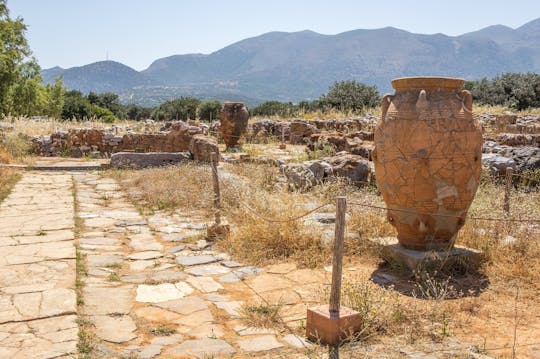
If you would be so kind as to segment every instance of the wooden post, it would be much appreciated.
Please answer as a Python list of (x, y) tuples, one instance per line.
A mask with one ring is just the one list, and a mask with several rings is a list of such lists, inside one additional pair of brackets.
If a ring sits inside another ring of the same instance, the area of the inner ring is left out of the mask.
[(284, 139), (284, 126), (282, 122), (281, 127), (281, 142), (279, 146), (280, 149), (286, 149), (286, 145)]
[(217, 225), (221, 224), (221, 199), (220, 194), (219, 179), (217, 170), (218, 158), (218, 154), (212, 151), (212, 159), (211, 163), (212, 169), (213, 184), (214, 194), (214, 203), (216, 212), (215, 213), (215, 224)]
[(346, 205), (346, 197), (338, 197), (336, 203), (336, 212), (335, 233), (332, 272), (332, 279), (329, 305), (324, 304), (307, 309), (306, 326), (306, 335), (309, 340), (315, 341), (329, 345), (329, 358), (334, 359), (339, 358), (339, 344), (362, 330), (364, 320), (360, 313), (344, 306), (340, 306), (340, 299), (342, 272), (342, 264), (344, 244)]
[(346, 197), (337, 197), (336, 206), (336, 211), (335, 234), (333, 253), (332, 274), (331, 293), (330, 291), (329, 309), (330, 313), (339, 313), (340, 309), (341, 280), (342, 278), (342, 265), (344, 245), (345, 222), (346, 206)]
[(510, 213), (510, 193), (512, 185), (513, 173), (513, 168), (507, 166), (506, 171), (506, 180), (505, 189), (504, 204), (504, 208), (503, 208), (506, 214), (509, 215)]

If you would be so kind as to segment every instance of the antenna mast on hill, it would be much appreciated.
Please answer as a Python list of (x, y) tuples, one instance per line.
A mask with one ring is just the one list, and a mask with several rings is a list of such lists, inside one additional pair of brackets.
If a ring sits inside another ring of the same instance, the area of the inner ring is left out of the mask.
[(109, 61), (109, 54), (107, 49), (106, 52), (106, 61)]

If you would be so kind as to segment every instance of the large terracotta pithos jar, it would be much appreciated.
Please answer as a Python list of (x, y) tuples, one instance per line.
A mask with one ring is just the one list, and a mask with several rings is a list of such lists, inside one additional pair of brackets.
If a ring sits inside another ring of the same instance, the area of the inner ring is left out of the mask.
[(452, 247), (458, 230), (463, 226), (468, 209), (474, 198), (479, 182), (481, 170), (482, 133), (480, 123), (472, 116), (472, 97), (469, 91), (461, 90), (463, 79), (432, 77), (395, 78), (392, 83), (395, 95), (385, 95), (382, 102), (382, 115), (376, 126), (374, 160), (376, 181), (388, 208), (387, 219), (397, 230), (399, 243), (408, 249), (425, 250), (438, 250)]
[(242, 102), (225, 102), (220, 113), (220, 121), (221, 125), (220, 129), (222, 138), (226, 145), (227, 149), (233, 148), (238, 146), (238, 143), (242, 134), (246, 132), (248, 122), (249, 114), (247, 107)]

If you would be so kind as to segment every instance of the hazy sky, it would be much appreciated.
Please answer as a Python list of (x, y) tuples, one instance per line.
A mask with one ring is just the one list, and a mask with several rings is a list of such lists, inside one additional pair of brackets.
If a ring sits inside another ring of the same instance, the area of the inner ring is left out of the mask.
[(391, 26), (417, 33), (457, 35), (495, 24), (501, 24), (514, 28), (540, 17), (540, 0), (368, 0), (334, 0), (330, 1), (308, 0), (87, 0), (7, 0), (12, 17), (21, 16), (29, 28), (27, 35), (31, 47), (41, 66), (47, 68), (57, 65), (64, 67), (78, 66), (97, 61), (108, 59), (121, 62), (138, 70), (148, 67), (153, 60), (174, 54), (197, 53), (210, 53), (242, 39), (255, 36), (271, 31), (298, 31), (308, 29), (325, 34), (334, 34), (359, 28), (370, 29)]

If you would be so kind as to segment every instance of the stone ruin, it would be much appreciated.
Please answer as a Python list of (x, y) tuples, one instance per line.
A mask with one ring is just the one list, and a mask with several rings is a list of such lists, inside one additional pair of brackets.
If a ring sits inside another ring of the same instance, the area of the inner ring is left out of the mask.
[[(41, 156), (49, 157), (60, 156), (82, 157), (88, 155), (103, 157), (117, 157), (113, 163), (124, 163), (135, 156), (130, 156), (119, 162), (119, 156), (114, 154), (123, 153), (187, 153), (189, 157), (202, 162), (210, 162), (210, 152), (219, 153), (217, 142), (214, 138), (204, 135), (204, 128), (178, 121), (168, 125), (167, 130), (154, 133), (128, 133), (121, 136), (115, 134), (114, 129), (93, 129), (89, 128), (73, 129), (66, 131), (58, 131), (48, 136), (36, 136), (32, 138), (33, 152)], [(144, 163), (151, 161), (152, 156), (146, 156)], [(138, 167), (137, 161), (131, 164)]]

